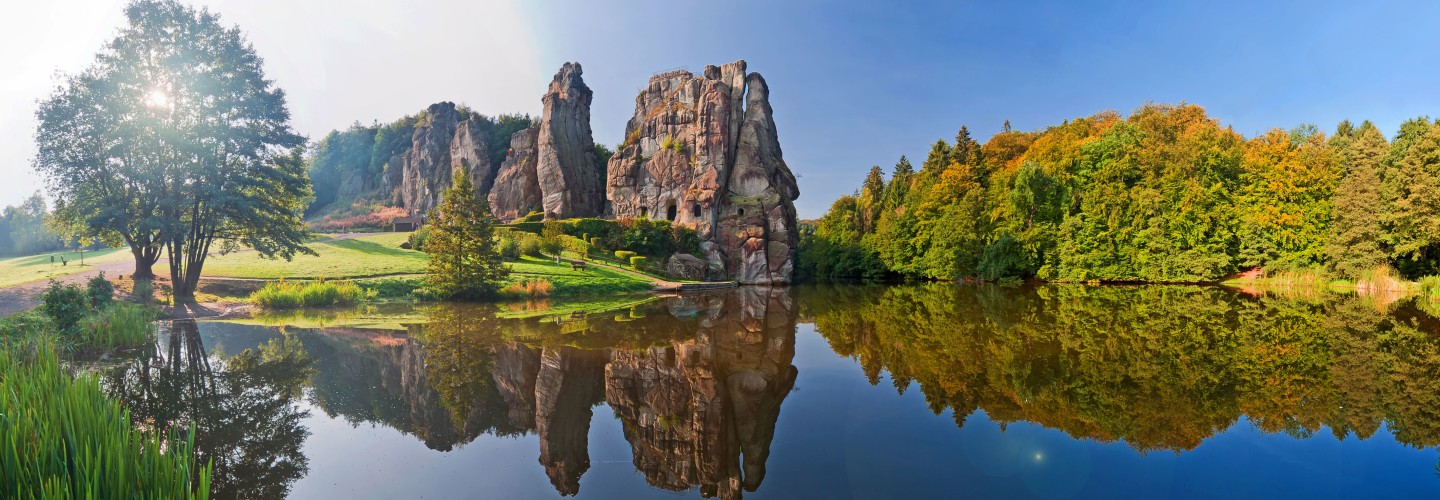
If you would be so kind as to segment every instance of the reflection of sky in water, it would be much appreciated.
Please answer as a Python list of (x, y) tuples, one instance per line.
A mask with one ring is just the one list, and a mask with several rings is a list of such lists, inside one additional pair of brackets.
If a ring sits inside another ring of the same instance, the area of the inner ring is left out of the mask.
[[(1027, 422), (1008, 423), (1004, 430), (979, 410), (958, 430), (949, 410), (935, 416), (916, 384), (898, 397), (888, 378), (870, 386), (855, 360), (837, 357), (810, 324), (798, 326), (794, 364), (798, 369), (796, 388), (783, 402), (763, 485), (746, 498), (1064, 498), (1244, 497), (1359, 498), (1432, 497), (1440, 495), (1440, 482), (1433, 467), (1437, 452), (1398, 444), (1387, 428), (1366, 439), (1336, 440), (1327, 428), (1306, 439), (1258, 431), (1245, 418), (1188, 452), (1153, 451), (1144, 455), (1122, 442), (1108, 443), (1072, 439), (1063, 432)], [(433, 451), (417, 438), (378, 424), (351, 425), (303, 402), (312, 414), (302, 423), (311, 433), (303, 447), (311, 470), (291, 488), (294, 498), (548, 498), (558, 496), (539, 462), (539, 438), (533, 433), (519, 437), (482, 436), (449, 452)], [(590, 469), (580, 478), (581, 498), (675, 498), (677, 494), (649, 487), (631, 463), (631, 449), (613, 412), (603, 403), (596, 407), (589, 434)], [(269, 328), (204, 325), (206, 344), (232, 353), (257, 344), (275, 330)], [(683, 497), (699, 496), (693, 489)]]

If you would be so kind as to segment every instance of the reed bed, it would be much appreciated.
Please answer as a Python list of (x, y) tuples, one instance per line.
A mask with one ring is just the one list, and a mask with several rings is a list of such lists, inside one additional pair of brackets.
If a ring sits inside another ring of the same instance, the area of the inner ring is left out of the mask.
[(263, 288), (253, 293), (250, 297), (251, 302), (261, 307), (269, 309), (289, 309), (303, 307), (320, 307), (355, 304), (371, 297), (374, 292), (369, 292), (353, 282), (347, 281), (327, 281), (322, 279), (308, 282), (291, 282), (283, 280), (266, 284)]
[(105, 396), (97, 380), (87, 375), (72, 379), (61, 368), (53, 346), (42, 344), (35, 352), (25, 353), (0, 348), (0, 376), (6, 390), (0, 392), (0, 496), (19, 499), (63, 498), (209, 498), (211, 467), (196, 465), (193, 428), (183, 438), (178, 434), (162, 434), (133, 428), (129, 413), (120, 403)]
[(89, 348), (109, 349), (139, 347), (149, 341), (155, 329), (155, 321), (159, 315), (159, 310), (153, 307), (133, 303), (115, 302), (81, 319), (77, 342)]

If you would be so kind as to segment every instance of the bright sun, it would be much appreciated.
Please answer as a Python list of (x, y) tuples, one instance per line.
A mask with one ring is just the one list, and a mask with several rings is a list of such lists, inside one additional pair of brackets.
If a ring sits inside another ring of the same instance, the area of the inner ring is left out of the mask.
[(151, 107), (156, 108), (165, 108), (169, 106), (169, 97), (162, 89), (153, 89), (146, 95), (146, 104)]

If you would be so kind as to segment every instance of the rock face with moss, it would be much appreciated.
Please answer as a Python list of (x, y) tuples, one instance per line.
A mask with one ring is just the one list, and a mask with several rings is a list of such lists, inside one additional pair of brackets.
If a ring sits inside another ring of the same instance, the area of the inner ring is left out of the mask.
[(393, 187), (392, 201), (414, 213), (425, 213), (438, 205), (442, 194), (452, 183), (452, 172), (461, 167), (467, 169), (478, 193), (488, 193), (495, 178), (496, 173), (489, 160), (487, 143), (477, 116), (465, 117), (452, 102), (442, 102), (430, 106), (423, 115), (412, 136), (412, 147), (401, 157), (399, 178), (388, 180)]
[(507, 156), (500, 168), (489, 196), (490, 207), (493, 215), (503, 222), (509, 223), (541, 208), (542, 197), (536, 167), (538, 160), (536, 145), (539, 128), (527, 128), (519, 131), (512, 135)]
[(698, 230), (710, 278), (726, 278), (749, 284), (780, 284), (790, 282), (798, 236), (793, 202), (799, 195), (794, 176), (784, 162), (768, 97), (768, 86), (759, 73), (747, 73), (744, 60), (718, 66), (707, 66), (700, 76), (681, 69), (655, 74), (636, 98), (636, 113), (627, 124), (625, 140), (608, 163), (605, 213), (611, 217), (663, 219)]
[(596, 156), (590, 125), (590, 109), (593, 93), (584, 83), (580, 63), (565, 63), (555, 76), (542, 100), (544, 105), (537, 142), (538, 161), (536, 167), (543, 208), (547, 218), (591, 217), (600, 215), (604, 194), (603, 180)]

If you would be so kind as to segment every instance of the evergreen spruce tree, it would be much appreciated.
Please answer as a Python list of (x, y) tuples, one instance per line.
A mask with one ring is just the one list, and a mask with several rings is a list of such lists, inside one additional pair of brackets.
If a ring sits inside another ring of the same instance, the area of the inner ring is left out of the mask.
[(469, 173), (459, 169), (452, 176), (455, 184), (444, 193), (441, 203), (430, 215), (431, 232), (426, 242), (426, 250), (430, 257), (427, 280), (437, 294), (447, 299), (474, 300), (492, 296), (508, 273), (493, 237), (493, 219), (486, 204), (478, 201)]

